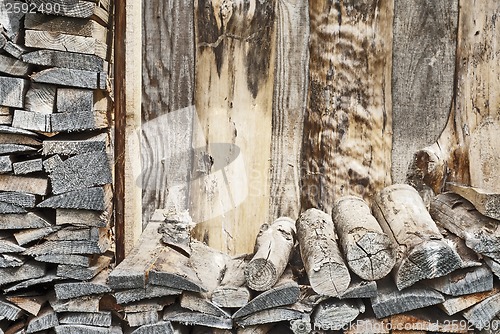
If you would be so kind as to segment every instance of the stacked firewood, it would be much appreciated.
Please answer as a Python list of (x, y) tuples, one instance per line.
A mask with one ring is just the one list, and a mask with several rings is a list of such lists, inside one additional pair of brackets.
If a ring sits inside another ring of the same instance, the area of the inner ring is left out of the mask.
[(111, 245), (112, 182), (109, 128), (112, 108), (108, 90), (108, 62), (111, 58), (110, 1), (80, 1), (2, 0), (0, 4), (0, 288), (5, 294), (0, 299), (0, 331), (20, 327), (31, 333), (59, 325), (57, 333), (75, 332), (69, 326), (93, 322), (97, 315), (90, 313), (84, 315), (85, 307), (72, 299), (109, 292), (98, 284), (107, 280), (107, 269), (113, 259), (113, 253), (107, 252)]
[(337, 200), (332, 216), (316, 209), (305, 210), (296, 221), (288, 218), (279, 218), (271, 224), (262, 225), (253, 253), (232, 258), (188, 237), (192, 223), (188, 215), (157, 211), (132, 254), (111, 272), (108, 284), (113, 290), (122, 320), (137, 333), (173, 333), (177, 324), (190, 325), (195, 333), (260, 333), (327, 333), (402, 333), (406, 330), (415, 333), (469, 333), (474, 332), (499, 333), (500, 292), (498, 283), (500, 235), (498, 229), (500, 209), (497, 196), (474, 188), (449, 183), (448, 188), (454, 192), (437, 195), (430, 204), (430, 213), (416, 190), (407, 185), (393, 185), (381, 191), (374, 199), (371, 209), (361, 198), (349, 196)]

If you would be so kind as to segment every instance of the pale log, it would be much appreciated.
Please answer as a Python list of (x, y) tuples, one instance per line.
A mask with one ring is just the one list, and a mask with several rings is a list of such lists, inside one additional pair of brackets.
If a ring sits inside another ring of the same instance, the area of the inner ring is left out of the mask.
[(189, 256), (191, 253), (190, 241), (191, 243), (191, 231), (194, 226), (194, 223), (189, 215), (190, 214), (186, 211), (180, 213), (156, 209), (150, 221), (161, 221), (162, 223), (158, 230), (162, 235), (161, 239), (164, 244), (177, 250), (184, 253)]
[(292, 320), (301, 319), (304, 315), (303, 311), (299, 311), (290, 307), (278, 307), (265, 310), (251, 314), (243, 318), (237, 319), (235, 321), (239, 326), (244, 327), (264, 324), (271, 323), (275, 323), (284, 321), (288, 322)]
[(20, 318), (23, 314), (22, 310), (16, 306), (6, 302), (0, 300), (0, 316), (4, 317), (4, 318), (12, 321), (17, 319)]
[(499, 278), (500, 278), (500, 260), (498, 259), (493, 259), (488, 257), (484, 257), (484, 262), (486, 263), (493, 273), (493, 274)]
[(0, 202), (0, 214), (20, 214), (28, 212), (23, 208), (19, 206), (9, 203)]
[[(226, 269), (226, 263), (230, 260), (229, 256), (197, 240), (194, 240), (190, 242), (191, 254), (189, 258), (187, 272), (185, 276), (189, 276), (190, 268), (192, 268), (196, 276), (192, 278), (197, 278), (203, 287), (207, 290), (205, 296), (209, 301), (211, 294), (219, 285)], [(180, 258), (182, 263), (185, 258)]]
[(50, 115), (51, 125), (51, 132), (63, 132), (86, 131), (103, 129), (109, 127), (108, 113), (108, 109), (98, 109), (100, 110), (86, 111), (75, 111), (71, 113), (57, 113)]
[(168, 321), (161, 321), (154, 324), (144, 325), (134, 330), (131, 334), (154, 334), (158, 333), (167, 334), (174, 334), (174, 330), (171, 323)]
[(35, 261), (30, 261), (25, 263), (21, 266), (16, 268), (0, 268), (0, 286), (8, 284), (41, 277), (46, 274), (46, 267), (44, 263), (39, 263)]
[[(57, 91), (58, 100), (57, 101), (57, 112), (69, 112), (80, 111), (93, 110), (94, 106), (94, 92), (96, 91), (85, 89), (63, 88), (59, 88)], [(98, 98), (96, 94), (96, 99)]]
[(302, 145), (301, 194), (301, 210), (316, 207), (330, 214), (335, 200), (344, 195), (357, 195), (370, 202), (373, 195), (391, 182), (392, 116), (391, 92), (393, 0), (386, 0), (377, 2), (362, 2), (354, 1), (344, 2), (334, 5), (329, 1), (318, 1), (310, 2), (309, 7), (311, 32), (310, 33), (309, 90)]
[(103, 89), (100, 84), (100, 77), (105, 76), (105, 72), (94, 72), (81, 70), (62, 68), (49, 68), (38, 72), (31, 75), (31, 79), (35, 82), (52, 84), (56, 85), (95, 89)]
[(377, 318), (383, 318), (393, 314), (397, 314), (445, 302), (445, 299), (442, 294), (432, 289), (417, 285), (399, 291), (393, 283), (386, 280), (379, 288), (376, 297), (371, 298), (371, 302), (373, 310)]
[(389, 236), (397, 247), (398, 259), (392, 273), (398, 289), (403, 289), (410, 286), (419, 280), (443, 276), (461, 267), (461, 259), (444, 239), (428, 212), (421, 197), (412, 186), (401, 184), (397, 184), (388, 187), (381, 191), (375, 198), (373, 206), (373, 212), (385, 233)]
[(244, 269), (247, 285), (252, 289), (258, 291), (265, 291), (271, 289), (279, 279), (285, 270), (290, 258), (292, 249), (295, 243), (295, 225), (293, 219), (282, 217), (274, 221), (271, 225), (267, 224), (262, 225), (256, 239), (255, 246), (255, 253), (253, 257)]
[(15, 110), (13, 115), (12, 126), (14, 126), (22, 129), (35, 131), (40, 132), (51, 132), (51, 115), (32, 111), (19, 110)]
[(30, 68), (29, 64), (15, 58), (10, 57), (0, 54), (0, 73), (4, 73), (13, 76), (17, 76), (21, 77), (26, 76), (30, 73)]
[(462, 312), (462, 316), (471, 324), (475, 327), (480, 330), (486, 327), (491, 325), (494, 318), (496, 314), (500, 313), (500, 293), (486, 299), (482, 301), (478, 304)]
[(105, 237), (108, 231), (108, 228), (99, 228), (91, 227), (93, 228), (74, 226), (66, 226), (56, 231), (52, 234), (44, 238), (46, 240), (56, 241), (71, 240), (77, 240), (98, 241), (101, 237)]
[(112, 317), (111, 312), (107, 311), (103, 311), (99, 312), (74, 312), (61, 314), (59, 317), (59, 324), (70, 324), (85, 325), (103, 327), (108, 327), (112, 325)]
[(37, 278), (28, 279), (24, 281), (8, 287), (3, 290), (7, 293), (8, 293), (19, 290), (28, 288), (39, 285), (43, 285), (51, 283), (55, 281), (63, 279), (55, 275), (55, 273), (48, 272), (44, 274), (44, 275)]
[[(101, 13), (106, 11), (98, 7), (96, 3), (92, 1), (78, 0), (52, 0), (52, 8), (45, 7), (45, 11), (47, 14), (63, 16), (78, 18), (88, 18), (96, 15), (104, 19), (107, 17)], [(43, 0), (29, 0), (29, 2), (37, 5), (38, 6), (42, 6), (47, 3)], [(56, 4), (60, 5), (57, 7), (54, 5)]]
[(36, 177), (31, 177), (8, 175), (4, 174), (0, 176), (0, 190), (3, 191), (22, 192), (29, 193), (37, 195), (46, 195), (48, 190), (48, 180), (44, 178)]
[(462, 262), (461, 268), (465, 268), (474, 267), (480, 266), (482, 264), (481, 260), (483, 257), (468, 247), (463, 239), (459, 237), (452, 233), (449, 233), (446, 229), (440, 228), (441, 232), (445, 238), (450, 244), (452, 248), (454, 248), (460, 257)]
[(378, 280), (390, 273), (396, 262), (395, 250), (391, 239), (385, 234), (364, 200), (358, 197), (350, 196), (345, 196), (335, 202), (332, 215), (336, 230), (338, 234), (343, 251), (348, 267), (357, 275), (361, 278), (367, 280)]
[(38, 315), (42, 307), (47, 301), (46, 296), (32, 296), (26, 295), (28, 296), (18, 295), (20, 296), (13, 295), (15, 296), (9, 296), (5, 297), (6, 300), (22, 309), (28, 313), (34, 316)]
[(146, 300), (133, 303), (122, 306), (124, 312), (129, 313), (143, 312), (150, 311), (162, 311), (164, 308), (166, 306), (175, 304), (176, 300), (176, 296), (170, 296), (162, 298), (157, 298), (150, 300)]
[(244, 269), (249, 261), (250, 255), (244, 255), (233, 258), (226, 262), (226, 266), (222, 280), (218, 287), (212, 292), (211, 299), (213, 303), (221, 307), (230, 308), (241, 308), (249, 302), (250, 298), (250, 290), (245, 286), (246, 281), (244, 273)]
[(0, 92), (0, 105), (9, 107), (24, 108), (24, 97), (27, 91), (28, 87), (28, 81), (24, 79), (18, 78), (6, 77), (0, 76), (0, 86), (2, 89)]
[(174, 322), (178, 322), (189, 325), (203, 326), (216, 328), (223, 329), (232, 329), (233, 326), (231, 318), (220, 317), (202, 313), (185, 310), (175, 305), (166, 309), (163, 316), (163, 320)]
[(161, 286), (157, 286), (148, 284), (143, 288), (137, 288), (119, 291), (114, 292), (114, 296), (118, 304), (126, 304), (138, 301), (160, 297), (180, 295), (182, 291), (174, 288), (167, 287)]
[(352, 321), (357, 318), (359, 314), (365, 312), (365, 306), (361, 300), (340, 300), (330, 299), (320, 303), (314, 310), (311, 317), (314, 328), (333, 330), (339, 330)]
[(73, 53), (55, 50), (39, 50), (23, 54), (21, 58), (24, 62), (35, 65), (55, 67), (75, 69), (78, 70), (84, 70), (88, 71), (99, 72), (104, 70), (104, 60), (98, 56), (79, 53)]
[(309, 209), (300, 215), (296, 223), (297, 229), (297, 237), (304, 266), (312, 288), (319, 294), (327, 295), (335, 297), (340, 295), (348, 288), (350, 281), (350, 275), (345, 263), (341, 252), (337, 243), (337, 237), (331, 216), (317, 209)]
[[(77, 36), (88, 37), (92, 37), (104, 42), (106, 41), (107, 29), (102, 25), (93, 20), (86, 19), (72, 18), (53, 16), (49, 16), (38, 13), (26, 13), (24, 25), (26, 29), (59, 33), (64, 33)], [(40, 52), (41, 55), (46, 54), (47, 50), (39, 50), (33, 52)], [(42, 64), (35, 63), (35, 64), (47, 66), (53, 66), (53, 64), (41, 63)]]
[(36, 158), (38, 159), (34, 159), (22, 161), (14, 163), (13, 164), (13, 171), (15, 175), (20, 175), (32, 173), (36, 172), (40, 172), (43, 170), (42, 159), (40, 158)]
[(101, 227), (106, 227), (109, 223), (111, 218), (112, 208), (111, 204), (103, 211), (97, 211), (77, 209), (56, 209), (56, 225), (61, 225), (68, 224), (78, 226)]
[(50, 155), (57, 154), (65, 156), (88, 153), (93, 152), (106, 152), (106, 148), (109, 143), (108, 135), (104, 133), (89, 137), (85, 139), (48, 139), (43, 141), (42, 148), (42, 155)]
[(466, 245), (478, 253), (493, 257), (500, 257), (500, 225), (498, 221), (480, 214), (471, 203), (460, 196), (452, 193), (444, 193), (436, 196), (431, 202), (430, 212), (437, 223), (451, 232), (465, 240)]
[(25, 214), (12, 214), (0, 215), (0, 229), (9, 229), (18, 230), (34, 228), (40, 228), (49, 227), (53, 225), (51, 222), (42, 216), (36, 213), (30, 212)]
[(479, 188), (462, 185), (455, 183), (449, 182), (445, 185), (448, 190), (457, 194), (464, 198), (473, 204), (477, 211), (486, 216), (492, 218), (496, 219), (500, 219), (500, 194), (489, 191)]
[(446, 295), (456, 296), (476, 293), (493, 290), (493, 275), (490, 269), (485, 265), (482, 266), (457, 270), (445, 276), (433, 279), (426, 282), (426, 285)]
[[(253, 0), (246, 5), (239, 1), (232, 6), (225, 5), (224, 1), (197, 0), (194, 5), (195, 41), (195, 80), (194, 101), (200, 124), (199, 130), (194, 133), (193, 147), (199, 148), (193, 159), (193, 170), (190, 187), (190, 211), (194, 221), (199, 222), (193, 234), (198, 240), (206, 240), (208, 245), (231, 255), (251, 252), (261, 224), (267, 221), (271, 193), (269, 176), (271, 164), (271, 150), (274, 70), (276, 57), (276, 17), (274, 13), (277, 0), (265, 1)], [(225, 149), (217, 143), (227, 143)], [(248, 221), (249, 211), (254, 216)]]
[(216, 305), (208, 299), (202, 294), (186, 291), (184, 291), (180, 298), (180, 307), (193, 311), (215, 316), (222, 317), (230, 318), (231, 316), (230, 314)]
[(29, 321), (26, 329), (26, 333), (33, 333), (52, 328), (59, 325), (58, 319), (56, 314), (52, 308), (48, 307), (41, 311), (37, 317), (33, 318)]
[(37, 205), (38, 208), (52, 208), (56, 209), (60, 208), (71, 209), (81, 209), (99, 211), (103, 211), (110, 205), (112, 198), (112, 191), (110, 185), (104, 185), (106, 186), (81, 189), (72, 191), (58, 195), (51, 196)]
[[(17, 134), (1, 133), (0, 131), (0, 143), (5, 144), (14, 144), (25, 145), (29, 146), (38, 147), (42, 145), (42, 143), (37, 137), (29, 136), (22, 134)], [(32, 134), (36, 135), (35, 133)]]
[(26, 94), (25, 101), (25, 108), (26, 110), (45, 114), (51, 114), (55, 110), (56, 96), (56, 87), (51, 85), (39, 84), (32, 83), (30, 87)]
[(442, 303), (437, 306), (443, 310), (446, 314), (451, 315), (455, 314), (479, 303), (486, 299), (499, 293), (500, 291), (498, 288), (495, 288), (490, 291), (483, 292), (466, 295), (455, 297), (446, 297), (446, 300)]
[(374, 281), (364, 281), (354, 277), (353, 278), (349, 286), (344, 293), (339, 296), (340, 299), (349, 299), (370, 298), (377, 296), (377, 283)]
[(99, 312), (99, 302), (102, 296), (87, 296), (73, 299), (65, 300), (60, 300), (55, 298), (55, 295), (53, 298), (49, 299), (49, 303), (56, 313), (69, 312)]

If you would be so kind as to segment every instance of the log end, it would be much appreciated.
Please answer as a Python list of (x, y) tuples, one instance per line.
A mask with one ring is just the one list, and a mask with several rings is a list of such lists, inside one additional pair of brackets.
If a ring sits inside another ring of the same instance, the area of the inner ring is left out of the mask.
[(351, 279), (350, 274), (346, 266), (342, 263), (329, 262), (324, 264), (317, 270), (312, 270), (308, 275), (311, 287), (317, 294), (335, 297), (342, 295), (348, 289)]
[(256, 291), (265, 291), (271, 289), (276, 283), (279, 278), (277, 271), (277, 269), (274, 264), (262, 258), (257, 258), (249, 262), (244, 271), (247, 284), (250, 288)]

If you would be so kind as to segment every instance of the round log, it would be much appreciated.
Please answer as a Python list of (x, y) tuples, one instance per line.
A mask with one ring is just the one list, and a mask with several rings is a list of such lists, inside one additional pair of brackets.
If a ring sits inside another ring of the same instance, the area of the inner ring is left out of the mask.
[(348, 288), (350, 281), (350, 275), (339, 248), (335, 231), (332, 219), (329, 215), (317, 209), (312, 208), (302, 213), (297, 221), (297, 237), (304, 266), (312, 288), (318, 294), (336, 297), (342, 294)]
[(385, 234), (374, 216), (372, 215), (369, 207), (363, 199), (353, 196), (346, 196), (341, 198), (335, 203), (332, 216), (348, 266), (356, 275), (365, 280), (377, 280), (382, 278), (389, 274), (395, 264), (395, 249), (390, 238)]
[(256, 239), (255, 250), (254, 256), (245, 269), (245, 278), (249, 287), (254, 290), (259, 291), (264, 291), (273, 287), (276, 283), (283, 273), (289, 261), (295, 238), (295, 225), (293, 219), (282, 217), (274, 221), (272, 225), (263, 224)]

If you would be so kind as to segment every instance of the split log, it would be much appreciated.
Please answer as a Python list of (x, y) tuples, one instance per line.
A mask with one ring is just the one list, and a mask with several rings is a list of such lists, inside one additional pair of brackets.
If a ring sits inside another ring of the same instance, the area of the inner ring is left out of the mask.
[(8, 41), (3, 48), (4, 52), (5, 51), (12, 56), (18, 59), (21, 59), (21, 56), (28, 51), (28, 49), (21, 45), (16, 44), (11, 41)]
[(98, 257), (96, 261), (88, 267), (81, 266), (75, 265), (59, 264), (57, 267), (57, 275), (62, 277), (85, 281), (90, 280), (100, 273), (101, 271), (110, 266), (112, 260), (113, 254), (105, 254)]
[(319, 294), (327, 295), (335, 297), (342, 294), (348, 288), (350, 281), (350, 275), (345, 263), (341, 252), (337, 243), (337, 238), (332, 219), (328, 214), (316, 209), (309, 209), (300, 215), (296, 223), (297, 227), (297, 238), (299, 242), (301, 256), (312, 288)]
[(335, 199), (345, 195), (354, 195), (362, 197), (369, 202), (374, 194), (385, 186), (391, 184), (390, 169), (392, 142), (391, 67), (393, 12), (393, 1), (371, 2), (346, 1), (335, 5), (328, 1), (316, 1), (309, 4), (309, 11), (311, 24), (309, 74), (309, 91), (302, 146), (302, 157), (301, 198), (302, 210), (315, 207), (331, 214)]
[(7, 173), (12, 171), (12, 157), (10, 156), (0, 156), (0, 173)]
[(14, 112), (12, 124), (14, 126), (22, 129), (35, 131), (45, 133), (51, 132), (51, 115), (46, 114), (32, 111), (16, 110)]
[(34, 257), (36, 261), (43, 262), (59, 264), (63, 264), (83, 266), (87, 267), (90, 266), (90, 257), (86, 255), (70, 254), (42, 254)]
[(67, 224), (76, 226), (101, 227), (105, 227), (109, 225), (111, 217), (112, 211), (112, 204), (110, 203), (108, 207), (103, 211), (97, 211), (77, 209), (56, 209), (56, 225), (63, 225)]
[(50, 222), (43, 217), (35, 213), (30, 212), (25, 214), (12, 214), (0, 215), (0, 229), (17, 230), (35, 228), (41, 228), (53, 226)]
[(255, 246), (255, 254), (244, 270), (247, 284), (251, 289), (258, 291), (265, 291), (271, 289), (276, 283), (282, 275), (290, 259), (292, 249), (295, 243), (295, 234), (296, 234), (294, 221), (289, 218), (281, 217), (274, 221), (271, 225), (265, 224), (262, 225), (256, 239)]
[(158, 286), (147, 284), (145, 288), (138, 288), (114, 292), (114, 296), (117, 304), (128, 304), (133, 302), (162, 297), (180, 295), (182, 291), (174, 288), (166, 287), (162, 286)]
[(72, 191), (58, 195), (52, 196), (43, 201), (36, 206), (39, 208), (58, 208), (81, 209), (99, 211), (103, 211), (110, 205), (112, 198), (112, 191), (110, 185), (106, 185), (102, 187), (96, 187), (77, 190)]
[(374, 281), (363, 281), (353, 277), (353, 279), (350, 284), (348, 288), (346, 289), (344, 293), (339, 296), (340, 299), (348, 299), (371, 298), (377, 296), (377, 283)]
[(471, 249), (467, 247), (465, 241), (461, 238), (449, 232), (443, 228), (440, 228), (440, 230), (447, 242), (449, 242), (452, 248), (456, 250), (457, 254), (460, 256), (462, 263), (461, 268), (465, 268), (481, 266), (482, 264), (481, 260), (482, 256)]
[(64, 313), (59, 316), (59, 324), (69, 324), (84, 325), (104, 327), (110, 327), (112, 324), (112, 319), (111, 312), (102, 311), (100, 312), (82, 312)]
[(244, 270), (249, 260), (250, 255), (241, 255), (243, 256), (236, 257), (226, 262), (225, 272), (220, 284), (211, 294), (211, 299), (213, 303), (221, 307), (230, 308), (240, 308), (246, 305), (250, 299), (250, 290), (245, 286), (246, 281), (245, 277)]
[(372, 216), (371, 211), (367, 204), (361, 198), (352, 196), (343, 197), (336, 201), (333, 210), (333, 219), (338, 236), (339, 235), (340, 241), (348, 267), (357, 275), (361, 278), (367, 280), (378, 280), (390, 273), (396, 262), (395, 250), (391, 240), (382, 230), (376, 219)]
[(20, 253), (26, 250), (25, 248), (18, 245), (10, 237), (6, 237), (0, 236), (0, 253)]
[(57, 113), (50, 115), (51, 123), (51, 132), (63, 132), (84, 131), (97, 130), (106, 128), (109, 126), (108, 119), (108, 113), (107, 109), (97, 109), (93, 111), (77, 111), (70, 113)]
[(69, 156), (93, 152), (106, 152), (109, 142), (108, 135), (104, 133), (87, 138), (79, 140), (71, 139), (48, 139), (43, 141), (42, 148), (42, 154), (47, 156), (56, 154), (64, 156)]
[(38, 263), (34, 261), (30, 261), (25, 263), (19, 267), (13, 268), (0, 268), (0, 287), (10, 283), (13, 283), (40, 277), (44, 276), (46, 273), (46, 267), (44, 263)]
[(219, 317), (207, 314), (185, 310), (175, 305), (166, 309), (163, 316), (163, 320), (174, 322), (178, 322), (183, 324), (199, 326), (203, 326), (222, 329), (232, 329), (233, 326), (231, 318)]
[(41, 141), (37, 138), (35, 133), (33, 133), (35, 136), (29, 136), (22, 134), (17, 134), (1, 133), (0, 131), (0, 143), (5, 144), (14, 144), (30, 146), (34, 147), (38, 147), (42, 145)]
[(36, 159), (26, 160), (24, 161), (13, 163), (13, 171), (15, 175), (22, 175), (37, 172), (41, 172), (43, 169), (42, 161), (41, 157)]
[(494, 290), (455, 297), (446, 297), (446, 300), (442, 303), (438, 305), (447, 315), (453, 315), (479, 303), (486, 299), (499, 293), (500, 291), (497, 287), (493, 289)]
[[(207, 291), (205, 296), (209, 301), (211, 292), (216, 289), (221, 281), (226, 267), (226, 263), (231, 259), (228, 255), (208, 246), (201, 242), (193, 240), (190, 244), (191, 252), (188, 263), (189, 267), (193, 269), (195, 273), (194, 279), (195, 277)], [(184, 259), (181, 258), (181, 264)], [(176, 273), (180, 274), (180, 272), (174, 271)]]
[(376, 196), (373, 206), (373, 211), (383, 230), (393, 241), (394, 245), (398, 245), (398, 260), (392, 272), (398, 289), (402, 290), (423, 279), (441, 277), (462, 266), (460, 258), (444, 239), (428, 212), (421, 197), (415, 189), (409, 185), (398, 184), (387, 187)]
[[(5, 35), (8, 39), (12, 40), (17, 41), (20, 33), (21, 23), (24, 13), (20, 10), (20, 12), (12, 10), (16, 7), (13, 6), (20, 6), (16, 8), (22, 8), (21, 7), (23, 2), (15, 0), (10, 0), (6, 1), (2, 1), (0, 5), (0, 25), (3, 27), (1, 35)], [(8, 4), (12, 5), (11, 10), (8, 10)]]
[(312, 315), (313, 328), (318, 329), (339, 330), (357, 318), (359, 314), (365, 312), (365, 306), (361, 300), (352, 300), (354, 301), (344, 300), (340, 301), (338, 300), (330, 299), (319, 304), (315, 309)]
[(158, 232), (162, 234), (162, 242), (167, 245), (188, 256), (191, 254), (190, 241), (191, 243), (191, 231), (194, 225), (194, 224), (188, 212), (186, 211), (180, 213), (156, 209), (149, 221), (158, 221), (162, 222)]
[(99, 312), (99, 302), (102, 296), (87, 296), (73, 299), (65, 300), (60, 300), (55, 298), (55, 296), (51, 299), (49, 299), (50, 306), (58, 313), (67, 312)]
[(489, 297), (478, 304), (462, 312), (462, 316), (471, 324), (475, 327), (480, 330), (491, 325), (494, 318), (496, 314), (500, 313), (500, 294), (496, 294), (496, 295)]
[(21, 58), (24, 62), (31, 64), (42, 66), (48, 66), (53, 67), (66, 68), (96, 72), (104, 71), (104, 60), (98, 56), (86, 54), (65, 52), (54, 50), (38, 50), (23, 54)]
[(157, 333), (168, 334), (174, 334), (174, 330), (171, 323), (167, 321), (161, 321), (154, 324), (144, 325), (134, 330), (131, 334), (153, 334)]
[[(208, 245), (231, 255), (251, 252), (261, 224), (267, 221), (271, 195), (268, 175), (271, 167), (271, 149), (261, 150), (271, 147), (274, 73), (276, 49), (275, 8), (276, 0), (262, 2), (253, 0), (246, 7), (237, 1), (234, 6), (226, 6), (220, 1), (197, 0), (194, 7), (195, 39), (195, 82), (194, 101), (200, 124), (200, 131), (194, 132), (193, 147), (201, 148), (194, 157), (195, 169), (190, 183), (191, 213), (194, 221), (199, 222), (194, 231), (194, 237), (200, 240), (206, 240)], [(229, 143), (226, 150), (216, 143)], [(248, 212), (253, 214), (253, 220), (248, 221)], [(215, 126), (218, 130), (212, 131)]]
[[(52, 0), (52, 4), (59, 4), (58, 10), (57, 12), (55, 6), (51, 11), (47, 9), (45, 12), (48, 14), (71, 17), (72, 18), (89, 18), (95, 15), (96, 16), (104, 20), (105, 18), (105, 23), (107, 23), (107, 14), (105, 10), (98, 6), (95, 2), (91, 1), (79, 0)], [(38, 6), (42, 6), (45, 4), (43, 0), (29, 0), (29, 4), (30, 3), (36, 4)]]
[[(94, 109), (94, 95), (96, 91), (84, 89), (66, 88), (59, 88), (57, 91), (58, 100), (57, 103), (57, 112), (64, 112), (85, 111)], [(96, 95), (96, 101), (98, 98), (97, 93)]]
[(9, 107), (22, 108), (24, 107), (24, 97), (27, 91), (28, 87), (28, 81), (24, 79), (19, 78), (5, 77), (0, 76), (0, 86), (2, 87), (2, 91), (0, 93), (0, 105)]
[(426, 282), (426, 285), (446, 295), (456, 296), (476, 293), (493, 290), (493, 275), (490, 269), (486, 265), (480, 266), (482, 267), (469, 268), (457, 270), (443, 277), (433, 279)]
[(26, 329), (26, 333), (33, 333), (52, 328), (59, 325), (58, 319), (56, 314), (51, 307), (46, 307), (38, 316), (34, 318), (29, 321)]
[(298, 284), (293, 279), (291, 271), (285, 273), (278, 283), (270, 289), (260, 294), (251, 300), (244, 306), (239, 309), (233, 314), (232, 318), (241, 318), (254, 313), (271, 308), (294, 304), (298, 301), (300, 292)]
[(10, 57), (2, 55), (0, 55), (0, 72), (13, 76), (21, 76), (19, 77), (27, 76), (30, 72), (30, 68), (29, 64), (15, 58)]
[(242, 318), (236, 319), (235, 321), (237, 325), (243, 327), (259, 325), (270, 323), (275, 323), (285, 321), (289, 322), (293, 320), (300, 319), (304, 316), (304, 312), (291, 308), (293, 307), (278, 307), (261, 311), (254, 313)]
[(487, 191), (483, 189), (462, 185), (456, 183), (448, 182), (446, 185), (446, 187), (449, 191), (454, 192), (473, 204), (477, 211), (486, 216), (495, 219), (500, 219), (500, 194)]
[(23, 311), (19, 308), (7, 302), (1, 301), (0, 299), (0, 316), (4, 317), (6, 319), (13, 321), (18, 319), (23, 315)]
[(10, 144), (0, 144), (0, 154), (11, 154), (15, 155), (27, 153), (31, 153), (36, 152), (37, 149), (33, 147), (24, 145)]
[(51, 114), (55, 110), (56, 96), (56, 87), (51, 85), (37, 84), (33, 82), (30, 87), (26, 94), (25, 101), (25, 110), (46, 114)]
[(230, 314), (216, 305), (208, 299), (202, 294), (185, 291), (182, 295), (180, 299), (180, 306), (185, 309), (188, 309), (192, 311), (198, 312), (215, 316), (222, 317), (230, 318), (231, 316)]
[[(53, 16), (49, 16), (38, 13), (27, 13), (25, 17), (25, 28), (33, 30), (56, 32), (85, 37), (93, 37), (106, 42), (107, 29), (102, 25), (93, 20), (86, 19), (72, 18)], [(52, 65), (50, 64), (37, 64), (40, 65)]]
[(85, 241), (81, 240), (73, 241), (47, 241), (41, 244), (35, 245), (27, 249), (24, 253), (24, 255), (28, 255), (33, 257), (37, 257), (43, 255), (54, 255), (91, 254), (102, 254), (106, 252), (110, 246), (111, 240), (110, 242), (109, 237), (103, 238), (96, 242), (94, 241)]
[[(78, 282), (58, 283), (54, 285), (54, 290), (56, 294), (56, 297), (63, 300), (68, 299), (75, 298), (92, 295), (98, 295), (108, 293), (112, 291), (110, 287), (106, 284), (109, 274), (109, 270), (103, 270), (96, 276), (91, 280), (87, 282)], [(81, 324), (84, 325), (90, 325), (88, 324)]]
[(486, 263), (493, 273), (493, 274), (499, 278), (500, 278), (500, 260), (484, 257), (484, 262)]
[(3, 268), (18, 267), (25, 263), (25, 257), (19, 255), (13, 254), (1, 254), (0, 257), (0, 268)]
[(17, 192), (4, 192), (0, 193), (0, 201), (17, 205), (26, 208), (32, 208), (35, 206), (36, 202), (36, 196), (32, 194), (23, 193)]
[(27, 211), (23, 208), (19, 206), (12, 204), (8, 203), (0, 202), (0, 214), (17, 214), (26, 213)]
[(32, 74), (31, 79), (35, 82), (66, 86), (94, 89), (104, 89), (107, 87), (102, 87), (101, 82), (101, 77), (107, 75), (103, 72), (94, 72), (81, 70), (61, 68), (51, 68)]
[(73, 226), (67, 226), (65, 227), (59, 226), (63, 228), (56, 231), (43, 239), (53, 241), (73, 240), (77, 240), (98, 241), (101, 237), (105, 237), (108, 232), (108, 228), (85, 227)]
[(35, 286), (48, 284), (58, 280), (62, 280), (63, 278), (57, 276), (55, 273), (48, 272), (44, 274), (44, 275), (37, 278), (28, 279), (24, 281), (8, 287), (4, 289), (4, 292), (8, 293), (19, 290), (29, 288)]
[(17, 296), (15, 295), (13, 296), (9, 296), (5, 297), (6, 300), (20, 308), (30, 314), (37, 317), (42, 307), (47, 301), (47, 296), (25, 296), (21, 295)]
[(122, 329), (115, 329), (119, 332), (116, 332), (112, 327), (110, 328), (99, 327), (82, 325), (59, 325), (54, 327), (55, 334), (72, 334), (76, 333), (83, 334), (109, 334), (122, 333)]
[(159, 312), (163, 310), (165, 306), (173, 305), (176, 301), (176, 296), (169, 296), (167, 297), (141, 301), (125, 305), (124, 304), (122, 308), (125, 313), (132, 313), (152, 311), (157, 311)]
[(432, 289), (422, 286), (418, 286), (418, 284), (400, 291), (390, 282), (386, 281), (379, 286), (377, 296), (371, 299), (372, 308), (377, 318), (382, 318), (390, 315), (397, 314), (437, 304), (444, 302), (445, 299), (442, 294)]
[(433, 199), (431, 203), (430, 213), (439, 224), (454, 234), (465, 240), (466, 246), (477, 252), (495, 258), (500, 256), (500, 225), (497, 220), (484, 216), (477, 211), (472, 204), (458, 195), (451, 193), (440, 194)]

